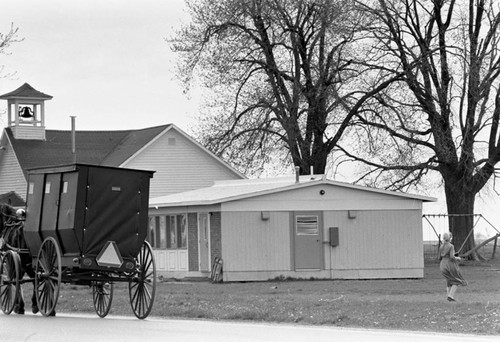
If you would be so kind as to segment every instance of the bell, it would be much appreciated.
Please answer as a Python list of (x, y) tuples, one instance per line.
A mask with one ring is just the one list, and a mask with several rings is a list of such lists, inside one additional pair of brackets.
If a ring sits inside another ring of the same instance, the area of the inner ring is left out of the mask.
[(33, 112), (30, 107), (26, 106), (22, 107), (21, 107), (19, 111), (19, 116), (23, 118), (32, 118), (33, 116)]

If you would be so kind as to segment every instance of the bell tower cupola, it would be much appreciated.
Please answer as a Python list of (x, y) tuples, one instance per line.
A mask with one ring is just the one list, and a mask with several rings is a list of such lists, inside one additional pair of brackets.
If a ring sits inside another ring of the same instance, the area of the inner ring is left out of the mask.
[(7, 100), (8, 106), (7, 110), (8, 118), (8, 127), (10, 127), (15, 138), (18, 139), (45, 140), (45, 108), (44, 104), (45, 100), (49, 100), (53, 97), (37, 90), (27, 83), (17, 89), (6, 94), (0, 95), (0, 99)]

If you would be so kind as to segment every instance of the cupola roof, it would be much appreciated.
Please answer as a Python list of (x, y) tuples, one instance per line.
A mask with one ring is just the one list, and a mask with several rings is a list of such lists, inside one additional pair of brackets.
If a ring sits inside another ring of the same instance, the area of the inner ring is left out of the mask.
[(15, 99), (32, 99), (49, 100), (53, 98), (53, 96), (46, 94), (35, 89), (30, 85), (28, 83), (24, 83), (24, 84), (15, 90), (5, 94), (0, 95), (0, 99), (6, 99), (4, 100)]

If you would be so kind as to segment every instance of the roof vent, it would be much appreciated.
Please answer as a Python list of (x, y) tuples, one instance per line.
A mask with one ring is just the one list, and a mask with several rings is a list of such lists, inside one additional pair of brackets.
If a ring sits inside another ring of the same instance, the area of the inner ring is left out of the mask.
[(299, 166), (295, 166), (295, 173), (296, 179), (296, 183), (299, 183), (300, 181), (300, 168)]

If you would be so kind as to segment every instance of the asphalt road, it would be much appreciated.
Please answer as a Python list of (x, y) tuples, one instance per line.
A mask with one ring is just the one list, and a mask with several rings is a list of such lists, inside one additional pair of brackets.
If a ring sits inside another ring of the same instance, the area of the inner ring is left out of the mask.
[(352, 342), (357, 341), (404, 342), (412, 341), (441, 342), (500, 341), (500, 336), (482, 336), (409, 332), (401, 331), (350, 329), (331, 327), (321, 327), (281, 324), (249, 323), (189, 320), (169, 320), (154, 318), (140, 320), (130, 317), (117, 317), (109, 316), (103, 319), (90, 315), (70, 315), (60, 314), (56, 317), (43, 317), (39, 315), (27, 314), (23, 316), (13, 315), (4, 315), (0, 313), (0, 338), (1, 342), (36, 341), (65, 342), (69, 341), (76, 342), (81, 341), (90, 342), (109, 341), (132, 342), (145, 341), (151, 342), (158, 341), (173, 341), (177, 342), (192, 341), (214, 342), (229, 341), (235, 342), (244, 341), (273, 341), (300, 342), (309, 341), (313, 342), (332, 341)]

